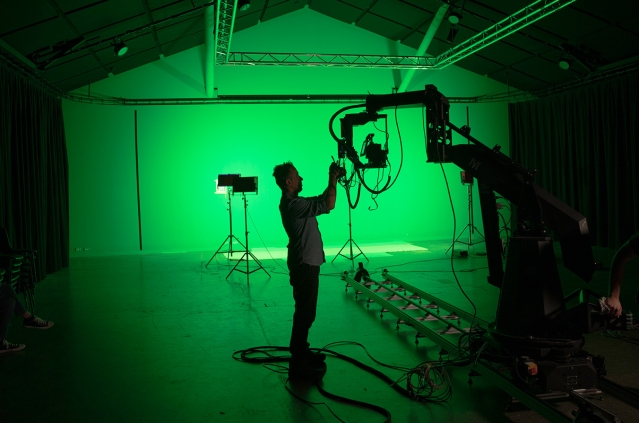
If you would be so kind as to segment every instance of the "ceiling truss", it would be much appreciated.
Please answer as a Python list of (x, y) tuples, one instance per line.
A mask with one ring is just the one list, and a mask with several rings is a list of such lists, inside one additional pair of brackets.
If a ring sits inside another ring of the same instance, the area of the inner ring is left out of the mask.
[(236, 52), (217, 56), (228, 60), (224, 61), (218, 60), (217, 64), (234, 65), (306, 66), (332, 66), (378, 68), (407, 69), (439, 70), (467, 57), (492, 44), (503, 39), (525, 27), (575, 2), (577, 0), (537, 0), (525, 8), (495, 24), (464, 42), (435, 57), (339, 54), (283, 53), (258, 53)]

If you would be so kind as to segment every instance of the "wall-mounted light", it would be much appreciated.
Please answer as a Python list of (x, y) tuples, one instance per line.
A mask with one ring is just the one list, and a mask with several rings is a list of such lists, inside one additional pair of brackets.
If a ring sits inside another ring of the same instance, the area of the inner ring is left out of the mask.
[(127, 53), (128, 49), (128, 48), (124, 42), (120, 39), (116, 39), (114, 42), (114, 52), (118, 57), (122, 57), (123, 56)]

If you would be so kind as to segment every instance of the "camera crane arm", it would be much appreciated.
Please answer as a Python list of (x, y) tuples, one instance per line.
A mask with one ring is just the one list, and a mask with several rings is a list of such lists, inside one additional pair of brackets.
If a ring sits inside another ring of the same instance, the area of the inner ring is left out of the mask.
[[(544, 225), (546, 225), (559, 235), (566, 266), (572, 271), (586, 281), (590, 280), (594, 271), (594, 262), (589, 242), (586, 218), (534, 183), (534, 172), (529, 171), (501, 152), (499, 144), (491, 149), (469, 134), (471, 130), (466, 126), (459, 128), (449, 121), (449, 103), (447, 98), (440, 93), (434, 85), (427, 85), (424, 90), (393, 94), (366, 96), (366, 114), (372, 115), (387, 107), (425, 107), (427, 116), (426, 142), (427, 162), (434, 163), (446, 163), (451, 162), (471, 174), (484, 186), (484, 190), (494, 191), (517, 206), (518, 231), (529, 236), (545, 236)], [(485, 227), (487, 218), (496, 221), (498, 215), (484, 216), (495, 208), (494, 194), (488, 204), (481, 206)], [(452, 145), (451, 130), (468, 140), (469, 144)], [(494, 285), (501, 285), (496, 280)]]
[[(594, 272), (594, 261), (585, 217), (534, 183), (534, 174), (502, 153), (498, 145), (491, 149), (471, 136), (469, 127), (458, 128), (449, 122), (449, 101), (432, 85), (427, 85), (424, 90), (393, 94), (366, 96), (366, 111), (349, 121), (355, 124), (374, 120), (380, 110), (389, 107), (426, 107), (426, 143), (427, 163), (453, 163), (474, 176), (479, 182), (480, 200), (489, 267), (488, 282), (501, 288), (496, 325), (498, 331), (510, 336), (541, 336), (562, 329), (551, 323), (555, 316), (565, 313), (565, 302), (551, 240), (546, 233), (547, 226), (559, 236), (565, 267), (588, 282)], [(504, 272), (495, 191), (513, 204), (517, 225), (516, 236), (512, 237)], [(468, 144), (453, 145), (451, 135), (453, 131), (468, 140)], [(353, 156), (347, 153), (349, 160)]]

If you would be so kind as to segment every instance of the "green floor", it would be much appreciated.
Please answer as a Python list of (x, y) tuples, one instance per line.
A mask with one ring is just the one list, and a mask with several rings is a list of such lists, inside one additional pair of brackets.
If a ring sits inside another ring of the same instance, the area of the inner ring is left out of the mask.
[[(10, 326), (9, 341), (28, 345), (24, 351), (0, 356), (0, 422), (334, 422), (384, 422), (384, 418), (374, 412), (323, 398), (313, 386), (286, 383), (286, 375), (279, 367), (237, 362), (231, 357), (235, 351), (258, 346), (286, 346), (290, 335), (293, 301), (283, 258), (262, 260), (270, 278), (261, 269), (247, 276), (235, 270), (226, 278), (235, 263), (220, 254), (207, 266), (213, 252), (197, 253), (81, 258), (72, 259), (70, 268), (49, 275), (37, 286), (37, 314), (56, 323), (49, 331), (25, 330), (17, 317)], [(403, 397), (380, 380), (342, 360), (329, 356), (323, 386), (329, 392), (382, 406), (391, 413), (393, 422), (545, 422), (537, 413), (520, 406), (507, 407), (510, 397), (478, 376), (468, 383), (469, 367), (449, 368), (453, 398), (442, 404), (418, 403)], [(317, 320), (311, 331), (310, 341), (315, 348), (339, 341), (361, 342), (372, 356), (385, 363), (410, 367), (439, 356), (439, 347), (422, 337), (416, 345), (414, 331), (404, 326), (397, 331), (394, 316), (380, 317), (379, 305), (367, 307), (363, 297), (357, 300), (338, 275), (351, 269), (351, 261), (342, 257), (323, 266)], [(372, 273), (387, 267), (392, 274), (466, 310), (473, 310), (454, 280), (446, 243), (425, 243), (416, 251), (384, 253), (371, 246), (361, 246), (370, 260), (365, 267)], [(493, 320), (499, 291), (486, 283), (486, 258), (471, 251), (470, 258), (454, 260), (457, 278), (477, 307), (479, 318)], [(586, 350), (607, 356), (610, 378), (638, 390), (637, 345), (597, 334), (588, 336)], [(601, 406), (612, 408), (622, 421), (638, 421), (639, 412), (604, 396)], [(361, 348), (345, 345), (332, 349), (374, 365)], [(605, 271), (599, 271), (590, 287), (596, 290), (605, 285)], [(401, 372), (377, 367), (393, 379), (401, 378)], [(286, 390), (287, 386), (298, 396), (316, 404), (305, 404)]]

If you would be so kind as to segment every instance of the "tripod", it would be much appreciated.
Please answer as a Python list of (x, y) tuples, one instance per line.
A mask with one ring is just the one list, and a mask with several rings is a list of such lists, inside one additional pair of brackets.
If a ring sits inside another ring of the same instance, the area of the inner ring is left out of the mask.
[[(454, 244), (458, 242), (467, 245), (469, 248), (476, 244), (484, 242), (485, 238), (481, 232), (476, 228), (474, 224), (473, 201), (473, 196), (472, 192), (473, 184), (472, 182), (467, 184), (468, 194), (468, 219), (469, 223), (467, 224), (457, 237), (453, 243), (446, 252), (446, 255), (450, 250)], [(472, 235), (476, 232), (483, 238), (479, 241), (473, 243)], [(468, 229), (468, 242), (460, 241), (459, 240), (463, 234)]]
[[(346, 258), (350, 260), (354, 265), (354, 259), (358, 257), (359, 255), (363, 255), (368, 262), (369, 260), (354, 240), (353, 241), (352, 234), (351, 211), (351, 207), (349, 206), (348, 210), (349, 224), (348, 222), (349, 230), (349, 238), (330, 263), (333, 263), (337, 257), (341, 256)], [(348, 244), (350, 251), (350, 256), (347, 256), (341, 253)], [(353, 244), (359, 250), (358, 254), (354, 256), (353, 253)]]
[[(226, 278), (227, 279), (236, 270), (242, 273), (245, 273), (247, 277), (247, 286), (249, 283), (249, 275), (254, 272), (261, 269), (265, 271), (265, 272), (270, 278), (270, 274), (264, 268), (261, 263), (249, 250), (248, 234), (247, 217), (247, 200), (246, 195), (243, 191), (242, 193), (244, 204), (245, 235), (245, 239), (246, 243), (245, 251), (240, 259), (229, 273)], [(252, 258), (258, 265), (258, 267), (254, 269), (249, 271), (249, 258)], [(239, 269), (238, 266), (242, 260), (246, 260), (246, 271)]]
[(231, 191), (227, 186), (227, 194), (228, 198), (227, 202), (228, 206), (230, 227), (229, 234), (217, 250), (213, 255), (208, 262), (205, 267), (207, 267), (216, 255), (220, 253), (223, 247), (228, 240), (228, 248), (227, 253), (231, 255), (235, 252), (240, 252), (237, 250), (233, 250), (233, 239), (243, 247), (245, 246), (233, 235), (232, 228), (232, 204)]

